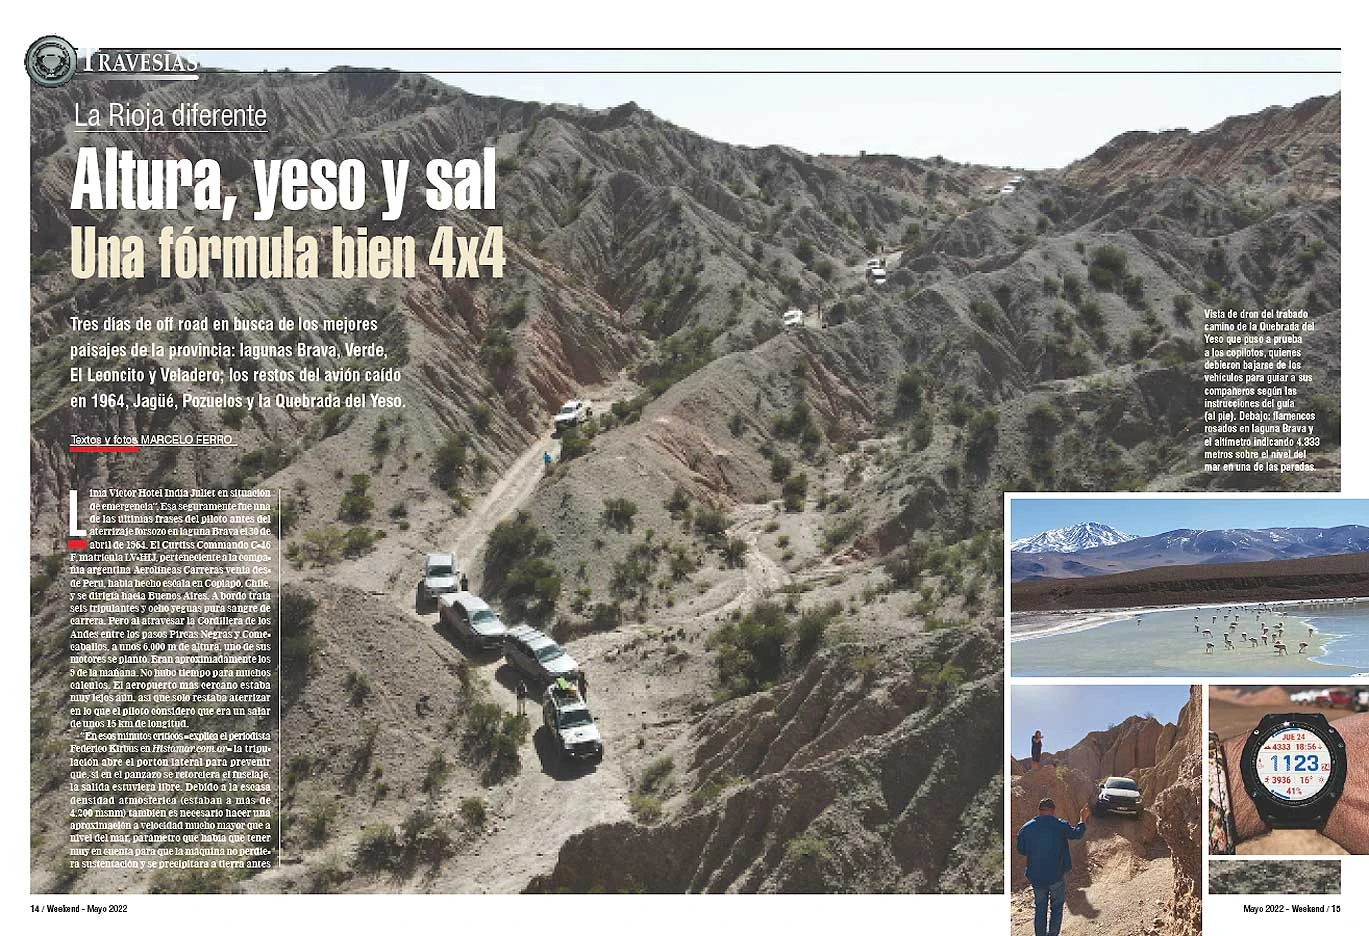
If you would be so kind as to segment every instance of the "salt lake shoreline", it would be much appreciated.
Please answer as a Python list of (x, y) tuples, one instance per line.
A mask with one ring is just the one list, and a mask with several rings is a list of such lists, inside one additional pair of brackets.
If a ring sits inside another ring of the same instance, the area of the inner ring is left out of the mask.
[[(1188, 604), (1145, 606), (1129, 608), (1088, 609), (1052, 612), (1024, 612), (1010, 613), (1009, 640), (1014, 643), (1049, 636), (1055, 636), (1090, 630), (1105, 625), (1131, 619), (1148, 613), (1161, 612), (1218, 610), (1251, 607), (1249, 603), (1222, 602), (1199, 605)], [(1296, 616), (1295, 620), (1305, 623), (1307, 618), (1325, 609), (1347, 608), (1369, 603), (1369, 597), (1356, 596), (1345, 598), (1256, 602), (1253, 606), (1289, 609), (1305, 609), (1305, 613)], [(1329, 639), (1341, 635), (1329, 633), (1323, 636)]]

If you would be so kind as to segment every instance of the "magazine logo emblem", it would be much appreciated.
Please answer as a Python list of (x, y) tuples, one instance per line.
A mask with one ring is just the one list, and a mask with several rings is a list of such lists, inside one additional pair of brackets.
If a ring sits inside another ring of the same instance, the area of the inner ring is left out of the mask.
[(40, 87), (49, 88), (61, 87), (70, 81), (77, 71), (77, 56), (75, 48), (66, 40), (58, 36), (50, 35), (41, 38), (31, 44), (26, 53), (25, 60), (26, 71), (34, 84)]

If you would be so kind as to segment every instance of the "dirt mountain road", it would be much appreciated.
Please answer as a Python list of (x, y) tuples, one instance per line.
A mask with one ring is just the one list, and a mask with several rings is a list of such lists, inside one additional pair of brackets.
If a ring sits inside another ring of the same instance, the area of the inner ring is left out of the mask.
[[(1132, 820), (1109, 817), (1092, 817), (1084, 842), (1074, 848), (1074, 867), (1067, 877), (1065, 913), (1061, 934), (1065, 936), (1104, 933), (1114, 936), (1163, 932), (1169, 916), (1168, 905), (1174, 893), (1174, 865), (1161, 840), (1145, 845), (1139, 840), (1140, 824)], [(1013, 936), (1030, 936), (1033, 932), (1033, 892), (1021, 879), (1012, 881), (1011, 922)]]

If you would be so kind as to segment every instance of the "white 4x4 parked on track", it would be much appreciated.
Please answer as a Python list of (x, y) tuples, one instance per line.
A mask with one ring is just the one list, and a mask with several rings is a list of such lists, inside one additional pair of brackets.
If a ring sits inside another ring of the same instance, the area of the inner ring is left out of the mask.
[(553, 418), (554, 430), (558, 433), (568, 428), (578, 425), (594, 415), (589, 400), (571, 400), (566, 402)]

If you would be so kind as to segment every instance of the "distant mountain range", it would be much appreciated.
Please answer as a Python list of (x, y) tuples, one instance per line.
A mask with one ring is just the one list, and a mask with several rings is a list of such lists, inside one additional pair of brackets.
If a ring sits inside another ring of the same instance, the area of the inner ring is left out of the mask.
[(1092, 548), (1116, 545), (1137, 539), (1137, 535), (1121, 532), (1105, 524), (1086, 522), (1067, 527), (1049, 530), (1032, 537), (1020, 539), (1012, 543), (1012, 552), (1017, 553), (1073, 553)]
[[(1083, 524), (1059, 530), (1052, 530), (1013, 546), (1011, 581), (1095, 576), (1166, 566), (1255, 562), (1369, 552), (1369, 526), (1347, 525), (1329, 528), (1292, 528), (1208, 530), (1179, 529), (1147, 537), (1131, 537), (1100, 524)], [(1078, 527), (1094, 526), (1113, 535), (1127, 537), (1124, 541), (1081, 548), (1069, 548), (1073, 543), (1086, 541), (1087, 536)], [(1066, 548), (1042, 549), (1028, 547), (1037, 541), (1062, 543)]]

